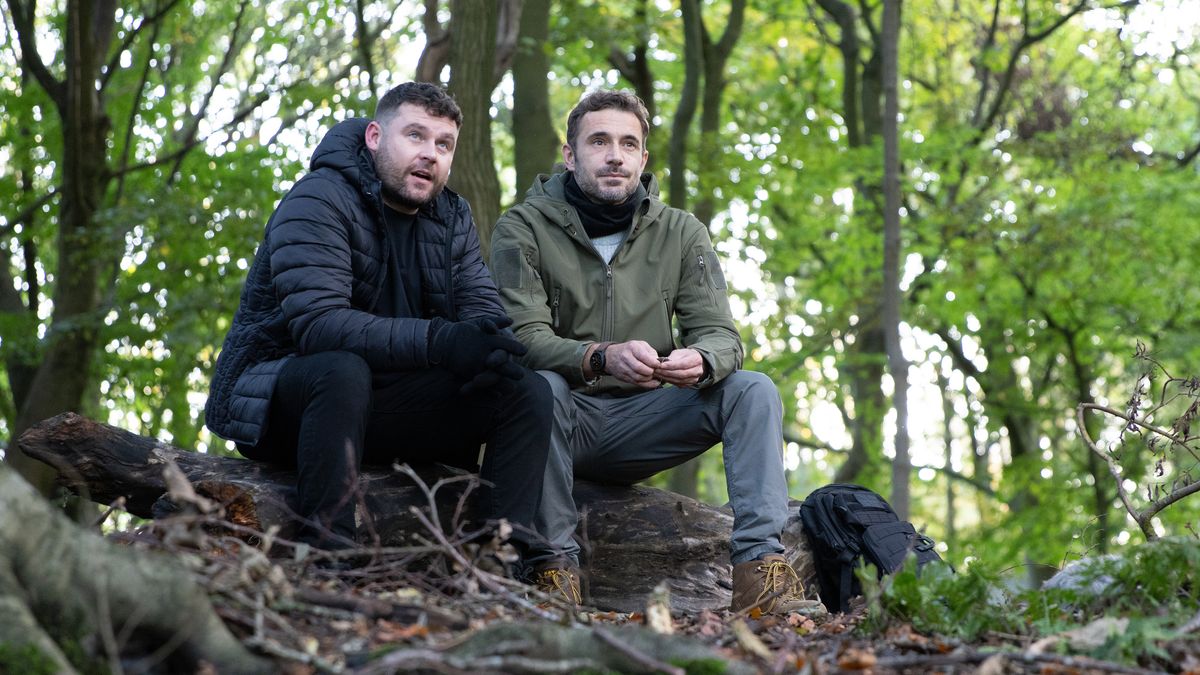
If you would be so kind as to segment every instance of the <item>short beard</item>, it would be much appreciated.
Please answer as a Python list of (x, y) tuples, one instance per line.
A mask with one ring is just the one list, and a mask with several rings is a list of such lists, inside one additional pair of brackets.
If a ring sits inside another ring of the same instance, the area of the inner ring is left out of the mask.
[(418, 210), (434, 202), (441, 192), (445, 183), (435, 183), (427, 198), (423, 199), (409, 192), (404, 177), (407, 170), (394, 167), (391, 158), (382, 147), (374, 153), (377, 173), (381, 181), (381, 187), (382, 195), (386, 203), (408, 209)]
[(575, 179), (582, 192), (593, 201), (603, 204), (616, 205), (625, 203), (637, 191), (638, 183), (635, 182), (626, 187), (612, 188), (601, 187), (596, 175), (575, 171)]
[(421, 199), (409, 193), (403, 185), (398, 190), (390, 186), (385, 181), (382, 185), (382, 194), (385, 202), (391, 205), (398, 206), (408, 209), (418, 210), (434, 202), (442, 190), (441, 186), (436, 187), (434, 191), (432, 191), (427, 199)]

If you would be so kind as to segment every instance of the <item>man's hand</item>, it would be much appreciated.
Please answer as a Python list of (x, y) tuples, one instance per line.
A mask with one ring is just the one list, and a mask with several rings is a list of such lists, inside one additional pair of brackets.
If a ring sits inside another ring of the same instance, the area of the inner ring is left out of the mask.
[(502, 332), (511, 323), (506, 317), (495, 320), (452, 322), (438, 320), (430, 340), (429, 352), (431, 361), (448, 369), (456, 376), (466, 382), (460, 392), (465, 395), (494, 386), (503, 378), (516, 380), (522, 378), (524, 372), (510, 357), (525, 355), (527, 350), (523, 344)]
[(678, 386), (691, 386), (697, 383), (704, 375), (704, 360), (698, 351), (693, 349), (676, 349), (664, 361), (655, 364), (654, 377), (663, 382)]
[(606, 363), (605, 368), (608, 374), (624, 382), (631, 383), (647, 389), (658, 388), (662, 384), (656, 377), (656, 367), (660, 365), (657, 353), (646, 341), (634, 340), (609, 345), (605, 351)]

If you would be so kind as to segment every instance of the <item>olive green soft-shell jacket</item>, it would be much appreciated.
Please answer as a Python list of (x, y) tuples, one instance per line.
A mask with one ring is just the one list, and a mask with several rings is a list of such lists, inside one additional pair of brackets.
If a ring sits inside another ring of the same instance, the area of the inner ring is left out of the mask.
[(585, 388), (590, 393), (632, 393), (645, 390), (606, 376), (590, 386), (583, 375), (583, 355), (591, 343), (645, 340), (663, 357), (680, 345), (699, 350), (711, 374), (704, 384), (717, 382), (741, 366), (743, 351), (730, 311), (723, 274), (705, 227), (692, 214), (666, 206), (658, 197), (657, 181), (648, 173), (641, 176), (648, 195), (637, 212), (629, 234), (608, 265), (590, 242), (575, 209), (564, 200), (563, 183), (566, 174), (540, 175), (523, 201), (501, 216), (493, 232), (490, 265), (506, 311), (513, 318), (516, 335), (530, 349), (522, 361), (529, 368), (551, 370), (563, 375), (574, 388)]

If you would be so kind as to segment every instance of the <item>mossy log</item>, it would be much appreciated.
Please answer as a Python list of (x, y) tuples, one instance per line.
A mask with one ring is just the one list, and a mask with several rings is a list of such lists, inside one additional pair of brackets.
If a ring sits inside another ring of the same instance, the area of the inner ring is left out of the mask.
[[(729, 510), (708, 505), (685, 496), (645, 486), (614, 486), (578, 481), (574, 496), (586, 522), (577, 534), (584, 543), (587, 601), (598, 608), (622, 611), (642, 610), (647, 595), (661, 580), (668, 580), (673, 610), (688, 612), (727, 607), (730, 597), (729, 539), (733, 518)], [(286, 469), (233, 457), (221, 457), (180, 450), (158, 441), (67, 412), (30, 428), (18, 441), (23, 452), (57, 468), (63, 486), (103, 505), (124, 497), (126, 510), (149, 519), (168, 490), (162, 471), (171, 461), (179, 467), (200, 495), (225, 503), (229, 519), (260, 530), (276, 525), (284, 538), (293, 529), (294, 473)], [(387, 467), (366, 467), (361, 476), (360, 522), (368, 517), (382, 546), (411, 545), (412, 535), (423, 530), (409, 507), (428, 507), (426, 494), (412, 479)], [(811, 558), (799, 524), (798, 502), (793, 502), (783, 541), (802, 579), (813, 579)], [(458, 480), (438, 490), (438, 509), (445, 527), (467, 482)], [(428, 485), (454, 473), (454, 469), (435, 465), (415, 468)]]
[(271, 662), (251, 654), (232, 636), (211, 607), (208, 596), (192, 577), (167, 557), (117, 546), (75, 525), (36, 493), (15, 471), (0, 462), (0, 672), (51, 673), (98, 672), (112, 662), (156, 669), (162, 672), (198, 672), (202, 661), (220, 673), (271, 673)]

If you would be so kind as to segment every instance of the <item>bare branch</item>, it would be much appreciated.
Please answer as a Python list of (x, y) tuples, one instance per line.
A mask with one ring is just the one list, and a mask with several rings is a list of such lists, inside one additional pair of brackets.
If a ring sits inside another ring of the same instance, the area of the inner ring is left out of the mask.
[(22, 0), (8, 0), (12, 13), (13, 21), (21, 49), (21, 62), (27, 71), (31, 73), (60, 109), (66, 107), (66, 97), (65, 84), (54, 77), (42, 61), (38, 49), (36, 31), (34, 24), (36, 12), (36, 0), (29, 0), (28, 5)]
[(271, 93), (263, 92), (252, 99), (249, 104), (235, 114), (230, 121), (204, 138), (194, 138), (175, 150), (152, 160), (123, 168), (113, 172), (112, 176), (117, 177), (144, 170), (161, 166), (165, 164), (174, 162), (196, 147), (205, 143), (210, 138), (236, 125), (244, 120), (271, 97)]
[(122, 53), (128, 50), (147, 26), (154, 28), (154, 35), (151, 39), (152, 44), (161, 26), (161, 20), (173, 9), (179, 4), (180, 0), (169, 0), (151, 15), (146, 17), (133, 28), (126, 33), (121, 43), (112, 53), (101, 80), (100, 90), (105, 90), (113, 74), (117, 71)]

